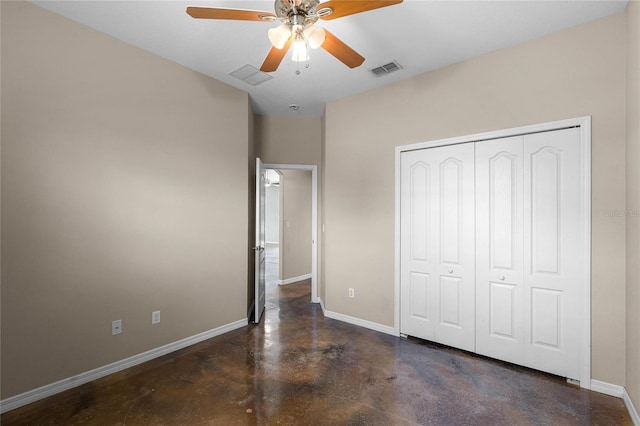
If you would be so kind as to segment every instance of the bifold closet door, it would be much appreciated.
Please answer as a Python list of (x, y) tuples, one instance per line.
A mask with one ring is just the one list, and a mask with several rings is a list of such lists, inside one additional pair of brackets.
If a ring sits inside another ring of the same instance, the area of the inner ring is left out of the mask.
[(581, 259), (585, 243), (582, 239), (580, 148), (580, 129), (574, 128), (476, 143), (476, 252), (477, 256), (476, 323), (476, 351), (481, 354), (570, 378), (580, 378), (580, 343), (583, 302), (584, 274)]
[(474, 193), (474, 144), (469, 143), (405, 152), (401, 153), (401, 320), (400, 333), (409, 335), (471, 351), (475, 349), (475, 278), (474, 227), (475, 218)]
[(524, 316), (526, 320), (524, 358), (522, 365), (570, 378), (578, 379), (580, 375), (580, 340), (583, 328), (584, 290), (588, 286), (583, 269), (590, 266), (583, 263), (584, 244), (582, 231), (583, 225), (580, 156), (580, 128), (562, 130), (525, 135), (523, 148), (524, 158)]
[(523, 362), (524, 339), (525, 335), (523, 272), (523, 218), (523, 136), (519, 136), (480, 142), (476, 144), (476, 311), (476, 353), (519, 364)]

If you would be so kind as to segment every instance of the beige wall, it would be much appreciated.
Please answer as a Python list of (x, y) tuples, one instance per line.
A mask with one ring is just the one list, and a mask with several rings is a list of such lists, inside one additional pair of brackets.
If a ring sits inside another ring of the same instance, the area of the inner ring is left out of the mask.
[(256, 115), (255, 120), (255, 126), (258, 156), (266, 163), (275, 164), (292, 164), (319, 165), (321, 157), (321, 121), (319, 117), (276, 116), (268, 116)]
[[(394, 323), (394, 146), (589, 115), (593, 116), (592, 137), (593, 172), (592, 275), (592, 363), (593, 379), (620, 385), (625, 383), (625, 246), (625, 219), (605, 215), (604, 210), (625, 208), (625, 41), (626, 15), (620, 14), (464, 62), (385, 87), (328, 104), (326, 109), (325, 172), (325, 307), (332, 311), (390, 326)], [(347, 287), (355, 287), (356, 299), (348, 299)]]
[[(247, 165), (249, 133), (247, 94), (25, 2), (2, 2), (2, 345), (2, 399), (242, 319), (246, 317), (247, 245)], [(123, 334), (111, 337), (111, 320), (123, 319)], [(151, 327), (151, 311), (162, 311), (162, 323)]]
[(311, 256), (312, 245), (311, 230), (311, 215), (312, 209), (311, 198), (311, 171), (283, 170), (280, 179), (280, 239), (279, 280), (283, 281), (312, 273)]
[(640, 410), (640, 170), (640, 14), (640, 1), (630, 1), (627, 11), (627, 97), (626, 150), (626, 208), (627, 212), (626, 235), (627, 286), (626, 291), (626, 338), (627, 342), (626, 361), (626, 380), (625, 387), (632, 400), (636, 410)]

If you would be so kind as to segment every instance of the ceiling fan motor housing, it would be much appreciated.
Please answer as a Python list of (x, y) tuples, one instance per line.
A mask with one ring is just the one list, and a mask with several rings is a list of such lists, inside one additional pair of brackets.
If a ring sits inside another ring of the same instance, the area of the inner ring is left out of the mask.
[(275, 0), (274, 9), (277, 16), (285, 22), (289, 21), (291, 24), (301, 25), (305, 23), (314, 23), (318, 18), (315, 14), (315, 9), (319, 3), (320, 0)]

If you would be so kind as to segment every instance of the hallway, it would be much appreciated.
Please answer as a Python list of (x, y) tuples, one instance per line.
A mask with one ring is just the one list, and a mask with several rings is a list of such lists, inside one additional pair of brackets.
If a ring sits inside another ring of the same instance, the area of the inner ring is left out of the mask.
[(325, 318), (318, 304), (310, 304), (310, 283), (304, 282), (275, 288), (280, 296), (278, 303), (267, 309), (262, 324), (248, 326), (5, 414), (1, 419), (2, 425), (264, 425), (269, 424), (298, 425), (526, 425), (583, 425), (587, 424), (630, 425), (631, 421), (620, 399), (570, 386), (563, 379), (422, 341), (398, 338)]

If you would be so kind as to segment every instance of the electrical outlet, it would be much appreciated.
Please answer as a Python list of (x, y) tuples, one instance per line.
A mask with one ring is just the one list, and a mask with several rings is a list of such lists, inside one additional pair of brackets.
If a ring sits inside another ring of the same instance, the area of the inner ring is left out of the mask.
[(153, 324), (151, 325), (160, 323), (160, 311), (155, 311), (153, 312), (152, 313), (152, 321), (150, 322)]
[(349, 298), (355, 298), (355, 293), (353, 288), (349, 288), (348, 290), (348, 294)]
[(112, 335), (122, 334), (122, 320), (116, 320), (112, 322)]

